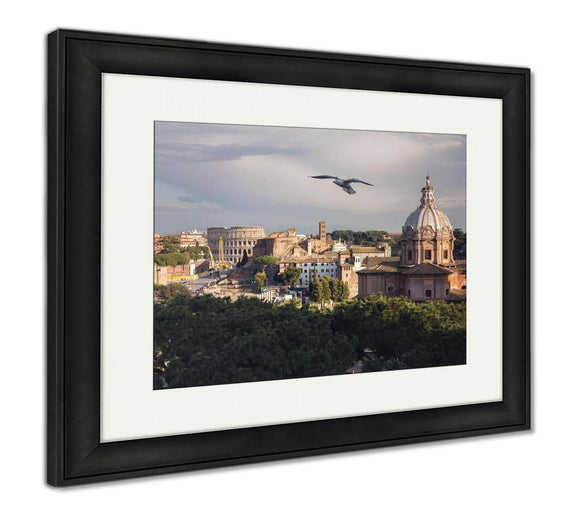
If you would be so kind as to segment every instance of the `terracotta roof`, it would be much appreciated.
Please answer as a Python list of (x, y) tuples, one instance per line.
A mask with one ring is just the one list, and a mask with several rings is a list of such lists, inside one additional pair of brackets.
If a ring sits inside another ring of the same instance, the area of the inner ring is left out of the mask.
[(401, 272), (406, 274), (415, 275), (430, 275), (447, 274), (451, 274), (454, 272), (452, 270), (430, 263), (422, 263), (409, 268), (401, 268)]
[(355, 253), (384, 253), (384, 249), (377, 248), (375, 247), (363, 246), (353, 245), (352, 247), (351, 245), (351, 250)]
[(376, 256), (378, 257), (368, 256), (366, 262), (367, 267), (371, 267), (383, 263), (393, 264), (398, 266), (400, 262), (400, 257), (396, 256), (397, 257), (384, 257)]
[(338, 257), (316, 256), (310, 255), (303, 257), (297, 257), (285, 258), (280, 261), (280, 263), (290, 264), (294, 264), (301, 263), (301, 264), (308, 263), (338, 263)]
[(364, 269), (359, 270), (356, 274), (375, 274), (392, 273), (396, 273), (400, 270), (396, 267), (388, 264), (380, 264), (373, 267), (368, 267)]

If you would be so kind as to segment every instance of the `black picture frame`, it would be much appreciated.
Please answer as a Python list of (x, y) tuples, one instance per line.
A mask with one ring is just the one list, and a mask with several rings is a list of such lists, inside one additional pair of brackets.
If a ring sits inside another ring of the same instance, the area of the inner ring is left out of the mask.
[[(68, 485), (245, 463), (530, 429), (530, 69), (425, 61), (233, 45), (64, 30), (58, 30), (48, 35), (47, 158), (48, 183), (47, 240), (47, 483), (56, 486)], [(503, 401), (468, 405), (135, 440), (100, 443), (100, 340), (101, 128), (101, 73), (112, 73), (355, 89), (503, 99)]]

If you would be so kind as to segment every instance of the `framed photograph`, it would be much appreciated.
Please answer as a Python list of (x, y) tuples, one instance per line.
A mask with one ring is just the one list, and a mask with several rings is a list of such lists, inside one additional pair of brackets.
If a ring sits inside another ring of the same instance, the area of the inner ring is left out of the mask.
[(47, 483), (58, 486), (525, 429), (530, 429), (530, 73), (529, 69), (399, 59), (59, 30), (48, 36), (48, 154)]

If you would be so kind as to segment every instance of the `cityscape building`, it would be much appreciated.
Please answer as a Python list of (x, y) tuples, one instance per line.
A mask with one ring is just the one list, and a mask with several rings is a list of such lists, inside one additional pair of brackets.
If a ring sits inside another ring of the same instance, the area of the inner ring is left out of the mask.
[(196, 230), (190, 230), (188, 231), (182, 231), (178, 237), (180, 244), (182, 248), (186, 247), (195, 246), (207, 246), (207, 240), (205, 232), (199, 232)]
[(266, 232), (262, 226), (234, 226), (229, 228), (221, 227), (209, 227), (207, 230), (207, 243), (215, 258), (220, 252), (220, 239), (222, 239), (223, 245), (223, 252), (225, 261), (231, 264), (236, 264), (243, 259), (244, 252), (250, 257), (254, 256), (254, 247), (258, 240), (266, 237)]
[(458, 300), (465, 300), (467, 285), (467, 270), (465, 261), (455, 261), (453, 254), (455, 240), (452, 227), (447, 216), (435, 203), (434, 190), (427, 175), (425, 187), (421, 189), (420, 205), (409, 215), (402, 228), (401, 249), (401, 256), (391, 258), (375, 264), (369, 260), (366, 267), (357, 271), (360, 297), (379, 292), (387, 296), (406, 296), (416, 301), (433, 299)]

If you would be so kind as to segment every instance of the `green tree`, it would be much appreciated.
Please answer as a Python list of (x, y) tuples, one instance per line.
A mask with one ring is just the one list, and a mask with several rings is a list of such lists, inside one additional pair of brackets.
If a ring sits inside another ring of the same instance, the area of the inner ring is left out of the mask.
[(288, 267), (286, 270), (278, 275), (278, 280), (285, 285), (292, 286), (301, 278), (302, 272), (299, 268), (292, 267)]
[(312, 285), (311, 296), (312, 300), (321, 304), (321, 307), (326, 302), (330, 300), (332, 296), (332, 293), (330, 283), (331, 279), (327, 276), (323, 276), (325, 277), (318, 278), (312, 281)]
[(464, 364), (466, 359), (465, 338), (466, 309), (465, 304), (450, 304), (442, 300), (435, 300), (423, 303), (417, 303), (405, 298), (388, 298), (377, 293), (360, 300), (351, 301), (333, 310), (333, 330), (357, 339), (356, 352), (363, 359), (365, 348), (371, 348), (376, 354), (375, 362), (365, 367), (368, 371), (376, 370), (376, 360), (383, 369), (417, 368), (458, 364)]
[(276, 264), (277, 262), (276, 258), (268, 255), (264, 255), (253, 259), (253, 263), (254, 265), (263, 269), (267, 266), (272, 264)]
[(311, 300), (315, 302), (321, 303), (323, 298), (323, 294), (322, 283), (320, 279), (315, 279), (310, 281), (309, 287)]
[(257, 272), (254, 276), (254, 277), (256, 284), (257, 289), (260, 290), (266, 285), (267, 280), (267, 276), (265, 272)]
[[(466, 304), (450, 304), (440, 299), (418, 304), (406, 298), (388, 298), (379, 294), (347, 302), (330, 310), (321, 311), (293, 306), (277, 306), (254, 299), (240, 299), (234, 302), (209, 296), (192, 296), (179, 293), (171, 298), (154, 301), (154, 388), (168, 388), (342, 374), (357, 360), (363, 360), (363, 370), (371, 371), (465, 364), (466, 360), (465, 322)], [(314, 289), (323, 289), (322, 278), (315, 281)], [(365, 348), (372, 349), (372, 356), (365, 355)]]
[(293, 306), (279, 307), (253, 299), (240, 299), (233, 303), (226, 299), (196, 296), (192, 297), (179, 297), (167, 303), (158, 303), (155, 307), (154, 350), (155, 366), (158, 376), (157, 388), (173, 388), (206, 385), (343, 374), (352, 363), (355, 356), (353, 342), (344, 335), (335, 333), (331, 327), (331, 318), (327, 315), (301, 310)]
[(245, 265), (248, 261), (248, 256), (247, 251), (245, 248), (243, 251), (243, 255), (241, 261), (236, 265), (239, 267), (241, 267)]
[(393, 244), (394, 242), (387, 231), (379, 230), (360, 231), (344, 230), (336, 230), (331, 233), (333, 239), (336, 240), (341, 239), (350, 244), (365, 246), (376, 246), (385, 243)]
[(163, 253), (172, 253), (179, 252), (180, 248), (180, 241), (176, 236), (168, 235), (160, 237), (159, 244), (161, 245)]
[(159, 254), (154, 257), (155, 263), (162, 267), (169, 266), (173, 266), (187, 264), (189, 263), (190, 257), (178, 252), (171, 253), (165, 253)]
[(453, 255), (455, 260), (466, 260), (467, 243), (466, 234), (461, 228), (456, 228), (453, 232), (455, 237)]
[(329, 285), (330, 278), (328, 277), (324, 277), (319, 280), (321, 282), (322, 290), (321, 296), (322, 298), (322, 305), (326, 302), (331, 300), (331, 294), (330, 283)]
[(204, 246), (190, 246), (186, 247), (180, 247), (179, 252), (190, 259), (194, 260), (198, 260), (202, 259), (207, 258), (209, 252), (208, 247)]
[(333, 279), (330, 281), (331, 293), (331, 299), (336, 302), (340, 303), (348, 299), (349, 295), (349, 291), (348, 284), (338, 279)]
[(350, 291), (349, 286), (347, 282), (341, 281), (342, 291), (342, 297), (341, 301), (345, 301), (349, 299), (350, 295)]
[(156, 301), (165, 302), (172, 300), (179, 296), (191, 296), (191, 292), (188, 287), (180, 284), (170, 283), (166, 285), (161, 285), (155, 284), (154, 289), (154, 297)]

